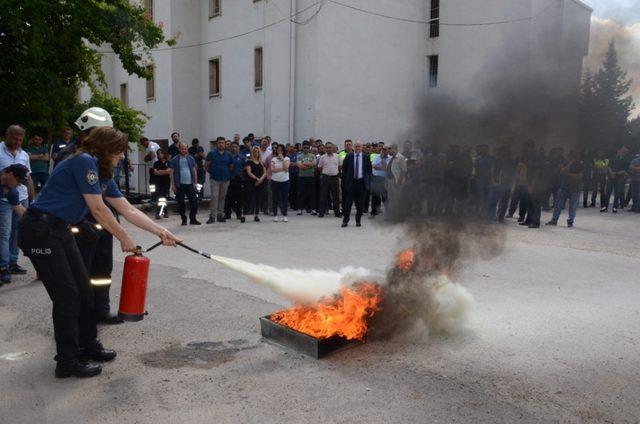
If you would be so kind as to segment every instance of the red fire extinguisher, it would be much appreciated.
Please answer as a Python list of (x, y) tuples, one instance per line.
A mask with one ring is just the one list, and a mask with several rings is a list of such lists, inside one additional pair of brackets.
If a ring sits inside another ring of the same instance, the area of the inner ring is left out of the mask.
[(150, 259), (142, 255), (142, 248), (138, 246), (136, 253), (126, 257), (123, 271), (120, 302), (118, 315), (120, 319), (127, 321), (141, 321), (146, 313), (145, 305)]

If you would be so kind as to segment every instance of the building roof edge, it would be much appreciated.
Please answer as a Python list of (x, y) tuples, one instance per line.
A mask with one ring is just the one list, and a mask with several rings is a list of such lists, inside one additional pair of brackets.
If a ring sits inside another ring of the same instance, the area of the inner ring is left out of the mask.
[(567, 1), (571, 1), (582, 7), (586, 9), (590, 12), (593, 13), (594, 9), (581, 0), (569, 0)]

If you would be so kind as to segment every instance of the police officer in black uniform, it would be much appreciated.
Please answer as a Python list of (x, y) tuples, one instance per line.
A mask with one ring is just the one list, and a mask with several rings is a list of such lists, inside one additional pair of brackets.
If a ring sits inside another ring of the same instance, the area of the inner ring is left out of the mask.
[[(97, 322), (105, 324), (119, 324), (123, 322), (116, 314), (110, 312), (110, 299), (111, 275), (113, 267), (113, 236), (102, 228), (91, 214), (87, 214), (86, 219), (72, 228), (73, 233), (83, 258), (86, 267), (89, 272), (90, 280), (92, 285), (95, 305), (94, 310)], [(54, 163), (54, 168), (65, 159), (74, 154), (81, 143), (94, 128), (105, 127), (113, 127), (112, 118), (106, 110), (98, 107), (92, 107), (82, 113), (75, 123), (81, 131), (78, 139), (74, 139), (63, 149), (58, 154)]]
[(128, 221), (142, 229), (157, 235), (165, 245), (175, 246), (179, 239), (132, 206), (122, 195), (112, 177), (113, 167), (120, 159), (127, 146), (127, 136), (113, 128), (103, 127), (94, 129), (83, 141), (77, 153), (62, 162), (54, 169), (49, 181), (19, 223), (19, 246), (31, 261), (40, 276), (53, 304), (53, 324), (57, 350), (55, 375), (59, 378), (74, 376), (89, 377), (100, 374), (102, 367), (87, 361), (107, 362), (116, 358), (116, 352), (104, 349), (97, 336), (92, 289), (80, 250), (71, 232), (72, 225), (83, 221), (90, 212), (102, 227), (119, 239), (123, 252), (135, 252), (136, 245), (105, 204), (104, 199)]

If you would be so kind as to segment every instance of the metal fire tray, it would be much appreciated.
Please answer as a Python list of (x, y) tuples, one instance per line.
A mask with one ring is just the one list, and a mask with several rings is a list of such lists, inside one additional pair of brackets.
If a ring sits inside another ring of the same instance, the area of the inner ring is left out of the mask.
[(317, 339), (309, 335), (300, 332), (270, 320), (270, 316), (260, 317), (261, 331), (262, 336), (266, 339), (280, 345), (294, 350), (316, 359), (320, 359), (337, 350), (348, 347), (361, 344), (361, 342), (354, 340), (348, 340), (342, 337), (335, 336), (327, 339)]

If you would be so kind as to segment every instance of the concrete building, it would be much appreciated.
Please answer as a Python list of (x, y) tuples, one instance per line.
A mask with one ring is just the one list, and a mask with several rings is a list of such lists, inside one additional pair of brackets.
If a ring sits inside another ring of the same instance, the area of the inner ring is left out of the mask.
[[(269, 135), (276, 141), (295, 142), (312, 136), (336, 142), (349, 138), (370, 140), (403, 141), (419, 119), (420, 104), (435, 90), (463, 93), (474, 91), (478, 78), (496, 58), (516, 54), (518, 66), (504, 64), (490, 70), (509, 76), (524, 74), (534, 67), (554, 68), (576, 104), (583, 56), (587, 53), (591, 9), (578, 0), (353, 0), (144, 0), (153, 19), (178, 43), (171, 48), (164, 46), (153, 50), (154, 81), (149, 82), (126, 74), (114, 54), (105, 54), (104, 65), (110, 92), (151, 116), (145, 132), (150, 139), (167, 140), (172, 131), (179, 131), (187, 142), (198, 137), (207, 150), (208, 141), (220, 135), (230, 137), (235, 133)], [(577, 113), (569, 107), (568, 114)]]

